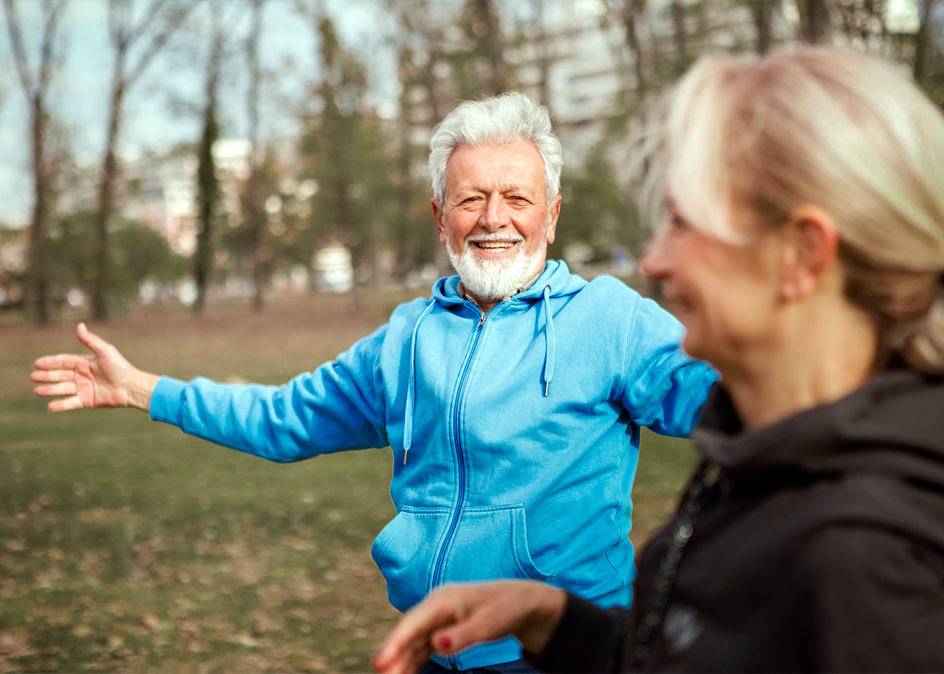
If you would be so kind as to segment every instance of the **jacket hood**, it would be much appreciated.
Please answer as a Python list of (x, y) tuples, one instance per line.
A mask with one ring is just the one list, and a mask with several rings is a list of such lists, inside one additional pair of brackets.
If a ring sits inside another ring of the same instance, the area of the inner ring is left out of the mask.
[(865, 385), (839, 401), (807, 410), (776, 424), (751, 431), (744, 431), (727, 393), (720, 383), (716, 383), (703, 410), (700, 425), (692, 434), (702, 453), (733, 480), (754, 479), (763, 475), (783, 474), (785, 469), (810, 475), (839, 475), (849, 472), (871, 472), (944, 489), (944, 379), (903, 370), (895, 370), (876, 376)]
[[(544, 270), (529, 288), (509, 298), (510, 301), (538, 301), (544, 297), (544, 288), (548, 287), (550, 297), (561, 297), (575, 294), (587, 285), (587, 281), (570, 273), (568, 266), (565, 262), (556, 260), (547, 260)], [(435, 282), (432, 288), (431, 298), (444, 306), (454, 305), (465, 301), (458, 291), (459, 277), (458, 275), (439, 279)]]

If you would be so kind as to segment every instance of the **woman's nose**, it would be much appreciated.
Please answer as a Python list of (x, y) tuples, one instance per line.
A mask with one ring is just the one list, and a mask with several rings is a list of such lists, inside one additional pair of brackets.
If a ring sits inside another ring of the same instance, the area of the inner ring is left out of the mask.
[(640, 267), (644, 275), (651, 280), (661, 280), (667, 277), (670, 270), (670, 264), (665, 233), (664, 228), (654, 235), (644, 250), (640, 260)]

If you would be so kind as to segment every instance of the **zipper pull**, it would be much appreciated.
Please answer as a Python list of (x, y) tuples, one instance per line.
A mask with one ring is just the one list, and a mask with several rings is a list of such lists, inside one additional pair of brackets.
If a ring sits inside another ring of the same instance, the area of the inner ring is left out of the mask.
[(480, 319), (478, 323), (477, 329), (482, 329), (483, 326), (486, 318), (487, 314), (483, 312), (480, 317)]
[(408, 450), (407, 448), (404, 452), (403, 465), (406, 465), (407, 461)]

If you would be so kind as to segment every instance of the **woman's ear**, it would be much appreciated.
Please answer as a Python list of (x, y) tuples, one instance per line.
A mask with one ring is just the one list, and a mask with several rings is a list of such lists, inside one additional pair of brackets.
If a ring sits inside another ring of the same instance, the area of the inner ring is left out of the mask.
[(784, 237), (782, 259), (781, 298), (788, 303), (805, 299), (834, 277), (839, 246), (839, 234), (833, 219), (827, 211), (813, 204), (802, 204), (792, 211), (782, 232)]

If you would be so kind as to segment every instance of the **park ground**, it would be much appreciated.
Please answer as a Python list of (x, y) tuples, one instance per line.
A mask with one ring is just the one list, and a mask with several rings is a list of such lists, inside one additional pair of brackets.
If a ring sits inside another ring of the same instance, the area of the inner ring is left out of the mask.
[[(55, 414), (45, 411), (45, 401), (33, 396), (29, 375), (34, 359), (44, 354), (81, 351), (70, 316), (52, 327), (36, 328), (8, 314), (0, 317), (0, 672), (368, 672), (370, 658), (398, 616), (387, 602), (383, 580), (369, 555), (372, 539), (395, 513), (387, 492), (392, 462), (390, 449), (343, 453), (294, 464), (273, 464), (189, 437), (132, 410), (97, 410)], [(138, 309), (94, 329), (142, 368), (186, 379), (201, 375), (221, 381), (279, 384), (326, 361), (381, 324), (402, 296), (378, 293), (363, 298), (361, 310), (352, 312), (347, 296), (275, 297), (261, 314), (235, 303), (213, 305), (199, 319), (178, 308)], [(665, 519), (694, 461), (689, 443), (646, 434), (634, 494), (634, 527), (631, 537), (638, 548)]]

